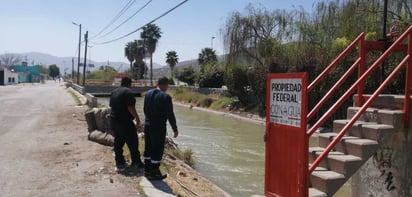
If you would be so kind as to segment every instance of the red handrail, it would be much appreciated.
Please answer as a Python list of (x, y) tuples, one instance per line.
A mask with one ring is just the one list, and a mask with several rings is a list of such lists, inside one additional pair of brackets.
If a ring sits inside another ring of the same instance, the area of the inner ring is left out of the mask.
[[(324, 96), (310, 112), (307, 116), (307, 121), (309, 121), (318, 111), (326, 102), (336, 91), (341, 85), (352, 73), (361, 61), (361, 58), (358, 58), (352, 65), (345, 73), (335, 84)], [(316, 129), (318, 129), (317, 127)]]
[[(343, 128), (339, 133), (326, 148), (320, 156), (316, 158), (316, 159), (309, 168), (309, 173), (313, 172), (313, 171), (319, 164), (329, 153), (334, 147), (342, 138), (346, 133), (354, 124), (359, 118), (381, 93), (389, 84), (392, 80), (400, 71), (403, 67), (405, 63), (411, 59), (411, 55), (407, 55), (396, 68), (392, 72), (379, 87), (366, 102), (352, 118)], [(364, 75), (367, 76), (369, 75)]]
[(349, 128), (357, 121), (361, 114), (371, 105), (374, 100), (386, 87), (392, 80), (395, 76), (403, 67), (407, 62), (407, 76), (405, 88), (405, 102), (404, 106), (405, 118), (405, 125), (409, 122), (409, 118), (410, 102), (410, 93), (412, 70), (412, 62), (411, 58), (412, 50), (412, 37), (411, 33), (412, 29), (412, 25), (377, 59), (375, 63), (371, 65), (367, 71), (363, 73), (359, 78), (344, 94), (314, 125), (308, 132), (309, 135), (311, 135), (330, 117), (351, 94), (357, 87), (359, 92), (359, 86), (364, 84), (366, 78), (370, 76), (370, 75), (399, 44), (408, 36), (409, 40), (407, 55), (405, 57), (401, 62), (392, 72), (388, 77), (379, 87), (375, 92), (367, 101), (348, 123), (340, 132), (337, 136), (327, 147), (324, 151), (312, 164), (309, 168), (309, 173), (313, 172), (313, 170), (317, 167), (321, 160), (325, 158), (336, 144), (337, 144), (346, 133)]
[(342, 59), (343, 58), (356, 46), (357, 43), (363, 40), (364, 40), (365, 34), (366, 33), (361, 33), (358, 37), (341, 52), (336, 59), (331, 62), (322, 72), (308, 87), (307, 90), (309, 92), (332, 70)]

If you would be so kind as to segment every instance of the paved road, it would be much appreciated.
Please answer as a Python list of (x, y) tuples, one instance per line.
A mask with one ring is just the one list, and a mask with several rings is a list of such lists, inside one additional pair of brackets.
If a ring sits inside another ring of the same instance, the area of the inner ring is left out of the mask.
[[(112, 171), (113, 159), (107, 156), (112, 154), (109, 148), (87, 141), (87, 130), (84, 121), (80, 121), (81, 115), (85, 108), (77, 107), (74, 101), (61, 84), (51, 81), (44, 84), (30, 84), (11, 86), (0, 86), (0, 196), (116, 196), (120, 193), (126, 196), (138, 196), (134, 186), (130, 182), (131, 178), (121, 177)], [(76, 118), (72, 116), (78, 114)]]

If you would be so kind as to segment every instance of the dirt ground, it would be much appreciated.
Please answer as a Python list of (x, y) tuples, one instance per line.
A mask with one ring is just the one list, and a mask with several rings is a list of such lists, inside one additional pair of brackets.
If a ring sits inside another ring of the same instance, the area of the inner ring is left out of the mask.
[(120, 194), (124, 196), (139, 196), (137, 184), (138, 177), (128, 177), (114, 173), (114, 163), (111, 148), (87, 141), (87, 128), (83, 114), (87, 107), (78, 107), (74, 100), (61, 84), (49, 81), (45, 84), (30, 84), (11, 86), (0, 86), (0, 173), (0, 196), (116, 196)]

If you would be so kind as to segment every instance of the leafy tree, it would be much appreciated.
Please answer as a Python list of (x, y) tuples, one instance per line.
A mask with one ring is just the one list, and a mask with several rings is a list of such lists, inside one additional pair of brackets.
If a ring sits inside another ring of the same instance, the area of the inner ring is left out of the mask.
[(214, 50), (211, 48), (206, 48), (202, 49), (198, 56), (198, 62), (201, 66), (201, 70), (203, 70), (206, 65), (212, 65), (217, 63), (217, 58), (215, 50)]
[(49, 69), (46, 67), (42, 65), (35, 65), (38, 66), (40, 69), (40, 73), (48, 75), (46, 74), (49, 74)]
[(54, 79), (56, 79), (54, 78), (60, 75), (60, 71), (56, 64), (52, 64), (51, 66), (50, 64), (48, 71), (49, 69), (49, 76), (50, 76)]
[(21, 59), (20, 55), (11, 53), (6, 53), (0, 56), (0, 63), (3, 65), (8, 66), (8, 67), (16, 64), (20, 62), (21, 60)]
[(110, 66), (104, 65), (102, 66), (100, 66), (98, 70), (107, 71), (112, 72), (116, 72), (118, 71), (114, 68)]
[(226, 68), (225, 85), (226, 83), (229, 93), (237, 97), (241, 103), (245, 106), (247, 106), (250, 102), (249, 97), (250, 99), (250, 94), (248, 90), (249, 85), (250, 85), (247, 79), (247, 66), (229, 64)]
[(99, 81), (112, 81), (117, 73), (117, 70), (110, 66), (100, 66), (99, 69), (96, 70), (91, 72), (88, 77), (88, 79), (91, 79)]
[(215, 51), (211, 48), (203, 48), (199, 54), (198, 58), (198, 62), (201, 66), (200, 73), (198, 80), (199, 85), (200, 87), (219, 88), (224, 84), (224, 69), (219, 65), (218, 64), (217, 57)]
[(130, 63), (130, 68), (132, 71), (132, 64), (134, 60), (134, 56), (133, 51), (134, 51), (133, 46), (134, 43), (132, 42), (128, 42), (125, 47), (125, 55), (128, 60)]
[(216, 88), (221, 88), (224, 83), (224, 73), (223, 69), (219, 68), (216, 69), (208, 72), (201, 73), (199, 77), (199, 87)]
[(125, 47), (125, 55), (129, 61), (130, 63), (130, 68), (134, 73), (130, 76), (135, 76), (136, 79), (142, 79), (146, 71), (146, 66), (143, 60), (146, 52), (146, 48), (145, 48), (143, 40), (135, 40), (127, 43)]
[(144, 27), (143, 26), (143, 31), (142, 31), (140, 36), (144, 43), (144, 45), (150, 55), (150, 78), (151, 84), (153, 87), (153, 53), (155, 52), (158, 41), (161, 37), (162, 32), (158, 26), (154, 24), (149, 24)]
[(171, 77), (173, 80), (174, 68), (177, 64), (179, 59), (176, 51), (170, 51), (166, 53), (166, 62), (169, 66), (171, 69), (171, 76), (173, 77)]
[(188, 84), (189, 85), (194, 85), (195, 81), (197, 77), (195, 70), (190, 66), (191, 67), (183, 68), (183, 71), (179, 72), (178, 72), (177, 76), (176, 76), (178, 80)]
[[(293, 21), (293, 13), (282, 10), (269, 11), (264, 8), (255, 8), (250, 5), (246, 9), (246, 14), (244, 15), (239, 12), (232, 13), (226, 22), (226, 24), (222, 30), (221, 29), (224, 39), (225, 48), (228, 50), (228, 63), (230, 64), (238, 62), (245, 63), (248, 65), (253, 65), (257, 64), (261, 66), (265, 66), (271, 64), (273, 60), (278, 54), (272, 50), (274, 44), (290, 41)], [(261, 50), (263, 49), (269, 49), (269, 51)]]

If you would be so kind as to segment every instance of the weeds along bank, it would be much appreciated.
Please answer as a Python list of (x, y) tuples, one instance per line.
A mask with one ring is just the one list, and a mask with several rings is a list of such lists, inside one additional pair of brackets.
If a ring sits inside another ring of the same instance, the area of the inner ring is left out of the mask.
[(230, 97), (224, 96), (221, 94), (215, 94), (212, 92), (209, 94), (204, 94), (197, 92), (194, 91), (190, 88), (183, 87), (179, 87), (169, 90), (168, 93), (173, 97), (174, 101), (176, 101), (181, 103), (190, 104), (193, 106), (213, 109), (216, 110), (231, 110), (235, 108), (236, 103), (238, 103), (236, 99)]

